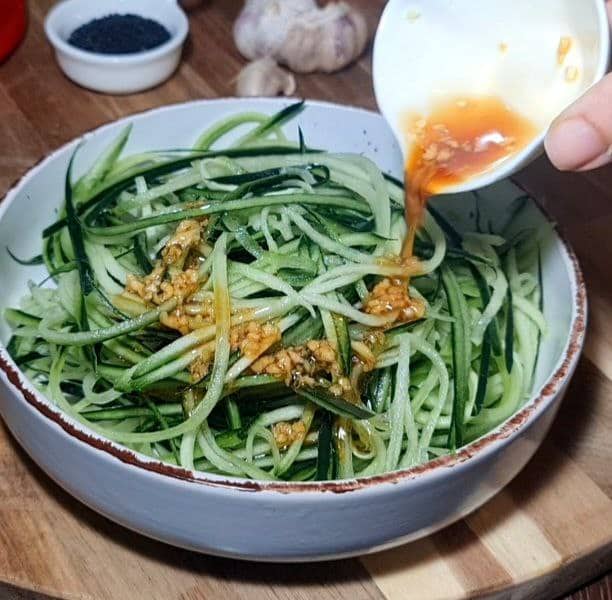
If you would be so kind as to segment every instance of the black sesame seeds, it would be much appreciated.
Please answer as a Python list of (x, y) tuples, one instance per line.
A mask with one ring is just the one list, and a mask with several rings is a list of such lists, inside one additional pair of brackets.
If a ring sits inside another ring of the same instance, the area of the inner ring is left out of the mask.
[(79, 27), (73, 31), (68, 40), (69, 44), (86, 51), (104, 54), (125, 54), (136, 53), (152, 49), (167, 42), (171, 37), (169, 31), (157, 21), (132, 14), (112, 14), (91, 21)]

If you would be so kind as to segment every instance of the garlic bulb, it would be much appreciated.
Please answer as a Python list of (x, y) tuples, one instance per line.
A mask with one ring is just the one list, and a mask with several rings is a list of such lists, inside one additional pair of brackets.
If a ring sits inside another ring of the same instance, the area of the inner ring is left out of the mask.
[(292, 71), (303, 73), (318, 71), (331, 72), (341, 69), (357, 58), (364, 50), (368, 37), (367, 26), (363, 15), (344, 2), (330, 3), (321, 9), (315, 0), (247, 0), (245, 5), (234, 26), (234, 38), (239, 51), (250, 60), (268, 56), (274, 58), (278, 63), (288, 66)]
[(236, 83), (236, 92), (238, 96), (276, 96), (281, 94), (286, 96), (290, 96), (295, 92), (296, 86), (295, 77), (288, 71), (279, 67), (277, 63), (271, 58), (267, 56), (249, 63), (239, 74)]

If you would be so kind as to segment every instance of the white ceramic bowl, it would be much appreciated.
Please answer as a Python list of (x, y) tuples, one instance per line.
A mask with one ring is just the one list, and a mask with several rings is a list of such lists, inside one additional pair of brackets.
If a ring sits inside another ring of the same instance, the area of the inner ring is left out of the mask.
[[(476, 189), (513, 174), (541, 153), (546, 132), (553, 119), (607, 72), (610, 49), (610, 33), (604, 0), (389, 0), (381, 19), (374, 46), (373, 69), (374, 86), (379, 108), (403, 143), (405, 136), (399, 121), (407, 113), (427, 115), (434, 101), (455, 96), (496, 96), (535, 125), (538, 134), (533, 141), (515, 155), (484, 174), (448, 189), (455, 192)], [(561, 38), (571, 39), (571, 47), (561, 63), (558, 54)]]
[[(66, 75), (78, 84), (96, 91), (113, 94), (124, 94), (137, 92), (156, 86), (168, 78), (177, 68), (189, 27), (186, 15), (175, 0), (107, 0), (96, 2), (89, 0), (64, 0), (56, 5), (49, 13), (45, 21), (45, 29), (48, 39), (54, 48), (57, 61)], [(167, 42), (151, 50), (132, 54), (98, 54), (82, 50), (69, 44), (67, 40), (75, 29), (93, 19), (114, 13), (124, 14), (129, 13), (156, 20), (167, 28), (171, 35)]]
[[(553, 233), (543, 250), (545, 312), (551, 333), (543, 339), (533, 398), (521, 411), (490, 434), (449, 457), (412, 469), (367, 479), (322, 483), (268, 483), (221, 477), (164, 465), (103, 439), (60, 412), (25, 379), (0, 345), (0, 412), (17, 440), (43, 469), (66, 490), (98, 512), (127, 527), (172, 544), (213, 554), (260, 560), (296, 561), (346, 556), (378, 550), (429, 534), (474, 510), (506, 485), (530, 459), (549, 429), (581, 350), (585, 324), (586, 300), (581, 275), (573, 253), (562, 239)], [(75, 165), (76, 178), (128, 121), (134, 125), (126, 153), (166, 147), (186, 147), (194, 142), (199, 131), (219, 119), (239, 111), (274, 112), (287, 104), (287, 100), (225, 100), (195, 102), (162, 108), (124, 119), (86, 134)], [(75, 140), (53, 153), (30, 171), (8, 194), (0, 206), (0, 240), (20, 257), (34, 255), (40, 252), (42, 229), (55, 219), (55, 212), (61, 204), (65, 173), (69, 158), (80, 140)], [(311, 101), (299, 119), (309, 145), (337, 151), (360, 152), (376, 161), (384, 170), (399, 175), (403, 161), (392, 133), (380, 115), (359, 109)], [(16, 305), (27, 288), (27, 279), (41, 280), (44, 268), (17, 266), (4, 251), (0, 252), (1, 309)], [(518, 191), (511, 183), (483, 191), (482, 213), (500, 225)], [(473, 198), (454, 196), (438, 204), (460, 228), (468, 225)], [(548, 220), (533, 203), (521, 215), (521, 226), (539, 226)], [(0, 337), (6, 344), (11, 332), (0, 318)]]

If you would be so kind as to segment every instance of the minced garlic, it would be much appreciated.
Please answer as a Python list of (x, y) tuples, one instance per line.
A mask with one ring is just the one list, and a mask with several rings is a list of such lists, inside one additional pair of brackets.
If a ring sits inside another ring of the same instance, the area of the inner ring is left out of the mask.
[(278, 326), (270, 322), (262, 323), (255, 321), (250, 321), (231, 328), (230, 336), (230, 342), (232, 350), (239, 350), (242, 355), (252, 359), (256, 358), (266, 351), (275, 343), (281, 340), (281, 333)]
[(196, 359), (190, 364), (189, 369), (192, 381), (196, 383), (202, 380), (209, 373), (214, 355), (211, 349), (205, 348), (200, 351), (200, 352)]
[(409, 322), (422, 318), (425, 312), (425, 308), (422, 302), (409, 296), (408, 289), (406, 282), (402, 280), (385, 278), (376, 285), (372, 290), (364, 305), (363, 309), (366, 313), (379, 316), (385, 316), (393, 313), (397, 313), (396, 321)]
[(178, 272), (172, 275), (169, 280), (164, 278), (165, 272), (164, 265), (158, 264), (150, 274), (142, 278), (130, 273), (127, 278), (126, 289), (127, 293), (134, 293), (145, 301), (156, 305), (160, 305), (172, 298), (177, 298), (181, 302), (197, 291), (199, 280), (198, 270), (193, 268)]
[(282, 449), (291, 445), (294, 441), (303, 440), (307, 433), (305, 424), (302, 420), (298, 420), (291, 423), (287, 422), (278, 422), (272, 426), (272, 431), (276, 444)]
[(174, 234), (166, 244), (162, 252), (162, 261), (165, 266), (173, 266), (184, 261), (188, 253), (200, 244), (202, 233), (202, 222), (192, 219), (186, 219), (179, 224)]
[(128, 274), (124, 297), (137, 297), (149, 304), (158, 306), (171, 299), (178, 299), (177, 307), (170, 313), (161, 316), (160, 321), (167, 327), (180, 331), (183, 335), (214, 322), (214, 306), (212, 302), (190, 303), (187, 309), (183, 304), (198, 290), (201, 283), (198, 266), (198, 257), (195, 253), (201, 244), (205, 219), (198, 220), (188, 219), (181, 222), (161, 252), (161, 260), (157, 261), (151, 273), (143, 277)]
[(326, 340), (312, 340), (301, 346), (285, 348), (273, 354), (263, 356), (251, 365), (251, 370), (256, 373), (272, 375), (283, 379), (286, 385), (303, 385), (310, 386), (316, 383), (314, 376), (322, 374), (330, 374), (334, 380), (338, 379), (341, 373), (334, 347)]

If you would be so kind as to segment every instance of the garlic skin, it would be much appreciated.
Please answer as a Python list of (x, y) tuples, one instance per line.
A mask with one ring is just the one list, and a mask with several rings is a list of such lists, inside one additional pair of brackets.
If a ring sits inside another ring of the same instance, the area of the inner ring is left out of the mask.
[(321, 9), (315, 0), (248, 0), (234, 25), (234, 40), (241, 54), (251, 60), (267, 56), (274, 58), (278, 63), (288, 66), (293, 72), (306, 73), (317, 71), (332, 72), (345, 67), (362, 53), (368, 41), (367, 25), (362, 14), (344, 2), (330, 3)]
[(282, 68), (270, 57), (266, 57), (253, 61), (243, 68), (239, 74), (236, 81), (236, 94), (243, 97), (262, 96), (268, 97), (281, 95), (290, 96), (296, 91), (296, 83), (294, 75)]

